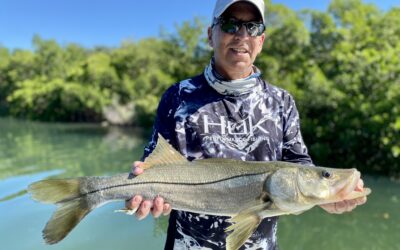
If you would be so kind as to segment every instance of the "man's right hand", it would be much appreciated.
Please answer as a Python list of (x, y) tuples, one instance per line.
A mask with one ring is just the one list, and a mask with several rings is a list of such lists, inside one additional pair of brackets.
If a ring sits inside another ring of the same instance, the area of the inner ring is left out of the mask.
[[(158, 218), (161, 214), (168, 215), (172, 209), (170, 204), (164, 202), (164, 198), (157, 196), (153, 201), (149, 200), (143, 200), (143, 197), (139, 195), (135, 195), (134, 197), (126, 201), (125, 205), (127, 209), (131, 209), (133, 210), (137, 209), (136, 213), (136, 217), (140, 220), (145, 218), (151, 211), (153, 217)], [(141, 167), (143, 164), (143, 162), (135, 161), (132, 167), (132, 174), (139, 175), (145, 171)]]

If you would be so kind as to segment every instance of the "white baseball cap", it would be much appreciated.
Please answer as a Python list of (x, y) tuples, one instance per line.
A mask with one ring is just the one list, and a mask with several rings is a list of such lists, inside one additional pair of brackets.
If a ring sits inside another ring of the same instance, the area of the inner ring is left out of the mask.
[(264, 14), (265, 9), (264, 0), (217, 0), (215, 5), (213, 13), (212, 22), (213, 23), (215, 18), (219, 18), (232, 4), (239, 2), (248, 2), (253, 4), (258, 10), (262, 18), (263, 23), (265, 23)]

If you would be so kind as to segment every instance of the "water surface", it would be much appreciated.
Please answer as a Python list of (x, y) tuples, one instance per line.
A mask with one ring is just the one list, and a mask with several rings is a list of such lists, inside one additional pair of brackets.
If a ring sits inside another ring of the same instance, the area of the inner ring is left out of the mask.
[[(50, 124), (18, 121), (10, 119), (0, 119), (0, 249), (20, 250), (25, 249), (34, 250), (89, 249), (104, 250), (113, 249), (117, 250), (132, 249), (139, 250), (162, 249), (165, 238), (166, 218), (155, 220), (150, 218), (140, 221), (125, 215), (112, 212), (124, 206), (123, 202), (111, 203), (92, 212), (61, 242), (51, 246), (45, 245), (41, 237), (41, 231), (54, 210), (55, 206), (37, 203), (31, 200), (25, 190), (30, 183), (46, 178), (55, 177), (72, 177), (90, 175), (110, 175), (116, 173), (129, 171), (131, 162), (140, 158), (147, 135), (142, 130), (115, 128), (106, 128), (96, 125), (68, 124)], [(365, 178), (366, 185), (370, 186), (373, 191), (367, 204), (348, 214), (340, 215), (330, 215), (317, 208), (298, 216), (285, 216), (280, 219), (278, 230), (278, 238), (281, 249), (305, 249), (310, 250), (329, 249), (358, 249), (373, 250), (400, 249), (400, 184), (385, 177), (369, 177)]]

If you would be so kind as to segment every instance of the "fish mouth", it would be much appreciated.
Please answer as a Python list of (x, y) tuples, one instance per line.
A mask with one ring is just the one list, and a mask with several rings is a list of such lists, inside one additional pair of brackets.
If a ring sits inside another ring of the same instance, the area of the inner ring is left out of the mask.
[(353, 169), (354, 174), (353, 172), (352, 176), (350, 180), (343, 188), (339, 189), (339, 190), (336, 195), (339, 200), (345, 200), (346, 196), (348, 196), (351, 192), (355, 190), (358, 182), (360, 180), (361, 174), (360, 172), (355, 169)]

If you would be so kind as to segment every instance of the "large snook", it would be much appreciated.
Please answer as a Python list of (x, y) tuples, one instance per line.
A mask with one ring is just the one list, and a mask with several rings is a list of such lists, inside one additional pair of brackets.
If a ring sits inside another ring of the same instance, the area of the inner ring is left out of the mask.
[(48, 244), (54, 244), (61, 240), (93, 209), (111, 201), (130, 199), (134, 194), (140, 194), (146, 199), (152, 199), (159, 195), (172, 205), (174, 209), (207, 214), (232, 216), (233, 225), (225, 230), (231, 231), (227, 239), (227, 250), (236, 250), (243, 244), (254, 231), (263, 218), (288, 214), (298, 214), (317, 205), (339, 201), (346, 199), (362, 197), (370, 193), (370, 189), (365, 188), (363, 192), (354, 192), (356, 186), (361, 174), (355, 169), (334, 169), (319, 167), (310, 167), (284, 162), (255, 162), (226, 159), (205, 159), (189, 162), (166, 142), (160, 135), (158, 143), (154, 151), (146, 160), (144, 165), (147, 170), (142, 174), (132, 178), (128, 173), (109, 177), (84, 177), (72, 179), (52, 179), (40, 181), (30, 185), (28, 189), (33, 199), (46, 203), (55, 203), (58, 207), (49, 221), (43, 231), (43, 237)]

